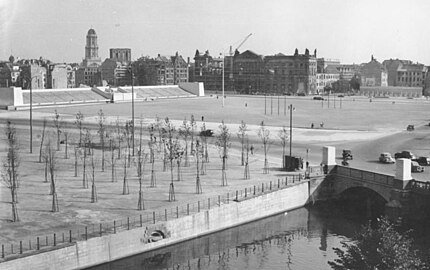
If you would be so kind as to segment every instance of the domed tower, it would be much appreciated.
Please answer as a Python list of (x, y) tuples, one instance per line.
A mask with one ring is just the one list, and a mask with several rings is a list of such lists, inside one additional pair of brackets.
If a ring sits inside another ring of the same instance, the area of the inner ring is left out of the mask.
[(87, 66), (95, 63), (95, 64), (99, 65), (101, 64), (101, 60), (98, 54), (97, 34), (96, 34), (95, 30), (91, 28), (88, 31), (86, 38), (85, 54), (84, 65)]

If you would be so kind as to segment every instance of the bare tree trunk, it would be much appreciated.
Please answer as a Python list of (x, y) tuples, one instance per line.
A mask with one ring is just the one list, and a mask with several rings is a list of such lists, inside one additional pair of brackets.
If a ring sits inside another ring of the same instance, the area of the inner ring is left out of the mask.
[(78, 151), (76, 145), (74, 149), (75, 161), (74, 160), (75, 175), (73, 176), (77, 177), (78, 175)]
[(151, 180), (150, 187), (156, 187), (156, 183), (155, 166), (155, 159), (153, 145), (151, 145), (151, 154), (152, 152), (151, 157)]
[(127, 179), (127, 157), (128, 156), (124, 155), (124, 170), (123, 187), (123, 195), (128, 195), (129, 193), (129, 187)]
[(43, 120), (43, 125), (41, 138), (39, 152), (39, 163), (43, 162), (42, 161), (42, 152), (45, 135), (46, 125), (46, 119)]
[(91, 197), (91, 202), (94, 203), (98, 201), (97, 193), (96, 189), (95, 180), (95, 170), (94, 155), (92, 155), (91, 162), (92, 176), (92, 180)]
[(221, 186), (226, 186), (228, 185), (227, 181), (226, 168), (226, 158), (227, 157), (223, 156), (222, 161), (222, 181)]
[(86, 163), (87, 151), (85, 146), (84, 145), (84, 150), (83, 167), (83, 188), (88, 188), (88, 181), (86, 179)]
[(177, 181), (181, 181), (182, 177), (182, 175), (180, 167), (180, 161), (181, 161), (179, 157), (177, 160)]
[(68, 135), (69, 134), (65, 133), (65, 159), (68, 159)]
[(110, 144), (111, 158), (111, 181), (114, 182), (115, 182), (115, 159), (113, 146), (113, 142), (114, 141), (110, 140)]

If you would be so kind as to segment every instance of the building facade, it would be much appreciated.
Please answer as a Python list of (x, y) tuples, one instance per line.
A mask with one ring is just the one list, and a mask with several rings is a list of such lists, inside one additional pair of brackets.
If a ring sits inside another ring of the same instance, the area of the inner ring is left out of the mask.
[(48, 65), (47, 82), (47, 87), (51, 89), (61, 89), (68, 88), (70, 87), (68, 83), (68, 73), (70, 68), (71, 67), (65, 64), (50, 64), (52, 65)]
[(101, 74), (99, 68), (101, 64), (101, 59), (98, 54), (98, 46), (97, 35), (94, 29), (90, 28), (88, 31), (86, 38), (85, 57), (80, 67), (76, 69), (75, 74), (75, 81), (76, 87), (80, 87), (81, 85), (90, 86), (101, 85)]
[(177, 85), (180, 83), (188, 82), (189, 74), (188, 75), (189, 69), (188, 71), (189, 64), (183, 58), (183, 57), (176, 52), (175, 56), (171, 56), (171, 60), (174, 70), (173, 68), (174, 75), (173, 73), (174, 80), (173, 85)]
[(233, 72), (228, 74), (229, 81), (233, 82), (234, 91), (247, 94), (258, 92), (264, 92), (265, 80), (265, 67), (264, 56), (255, 53), (254, 51), (247, 50), (242, 53), (236, 51), (233, 57)]
[(388, 79), (387, 71), (385, 67), (373, 57), (373, 54), (369, 63), (366, 63), (361, 66), (361, 72), (360, 70), (361, 80), (361, 85), (364, 86), (384, 86), (382, 87), (388, 86), (387, 77)]
[[(215, 57), (211, 56), (208, 50), (204, 53), (200, 53), (197, 49), (194, 58), (193, 78), (193, 82), (202, 82), (206, 90), (217, 91), (222, 91), (222, 84), (223, 62), (223, 58), (219, 57)], [(225, 84), (225, 89), (230, 89)]]
[(188, 64), (177, 52), (174, 56), (163, 56), (159, 54), (156, 58), (146, 57), (142, 57), (133, 63), (133, 69), (137, 83), (137, 84), (142, 85), (173, 85), (178, 84), (182, 82), (188, 82)]
[(313, 94), (317, 92), (317, 82), (316, 78), (317, 70), (316, 49), (313, 54), (310, 54), (308, 49), (306, 49), (304, 54), (299, 54), (296, 48), (294, 55), (285, 55), (280, 53), (273, 56), (268, 56), (264, 57), (265, 67), (266, 72), (264, 88), (268, 92), (280, 94), (292, 94), (292, 95), (301, 93), (308, 94)]
[(21, 68), (21, 72), (20, 76), (22, 81), (22, 88), (25, 89), (30, 89), (30, 87), (33, 89), (46, 89), (47, 87), (47, 70), (46, 68), (35, 61), (31, 61), (29, 64), (21, 65), (20, 70)]
[(109, 58), (114, 60), (118, 62), (125, 63), (130, 63), (131, 61), (131, 49), (129, 48), (111, 48), (110, 51), (110, 56)]
[(97, 35), (94, 29), (90, 28), (92, 29), (89, 29), (86, 37), (85, 56), (84, 60), (83, 61), (83, 66), (89, 66), (95, 64), (99, 66), (100, 64), (101, 66), (101, 58), (99, 57), (98, 50), (98, 43), (97, 39), (98, 39)]
[(423, 87), (427, 72), (427, 67), (422, 64), (418, 63), (413, 63), (412, 61), (408, 60), (391, 59), (383, 61), (383, 65), (384, 65), (387, 71), (387, 82), (389, 86), (395, 86), (418, 87)]
[(131, 66), (129, 62), (120, 62), (115, 59), (107, 58), (100, 67), (101, 78), (104, 84), (112, 86), (122, 86), (131, 85), (131, 75), (130, 68)]

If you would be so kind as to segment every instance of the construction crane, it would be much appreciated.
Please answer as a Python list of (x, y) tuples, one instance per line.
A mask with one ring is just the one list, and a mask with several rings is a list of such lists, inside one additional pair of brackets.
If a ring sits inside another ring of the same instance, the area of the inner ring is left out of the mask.
[(232, 46), (230, 46), (229, 54), (230, 56), (230, 72), (229, 79), (232, 80), (233, 80), (233, 58), (234, 52), (238, 50), (250, 37), (252, 34), (251, 32), (250, 34), (246, 36), (240, 44), (236, 47), (234, 51), (232, 50)]

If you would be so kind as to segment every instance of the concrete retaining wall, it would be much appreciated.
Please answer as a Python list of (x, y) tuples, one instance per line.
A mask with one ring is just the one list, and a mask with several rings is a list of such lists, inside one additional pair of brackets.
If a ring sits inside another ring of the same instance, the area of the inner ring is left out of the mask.
[(200, 97), (201, 96), (205, 96), (204, 84), (200, 82), (191, 82), (187, 83), (181, 83), (180, 82), (179, 87), (184, 90)]
[[(119, 259), (193, 238), (206, 234), (225, 229), (302, 206), (306, 204), (311, 190), (309, 182), (303, 182), (288, 188), (238, 202), (233, 201), (196, 214), (141, 228), (100, 237), (78, 242), (71, 246), (41, 253), (22, 258), (4, 262), (0, 264), (0, 269), (79, 269)], [(148, 243), (148, 236), (155, 230), (161, 231), (165, 234), (166, 238), (157, 242)]]

